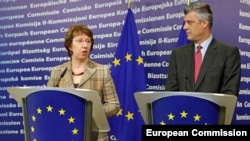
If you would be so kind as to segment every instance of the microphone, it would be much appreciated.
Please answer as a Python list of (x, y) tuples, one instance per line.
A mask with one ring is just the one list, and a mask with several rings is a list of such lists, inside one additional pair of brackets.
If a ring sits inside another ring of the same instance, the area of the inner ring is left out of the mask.
[(188, 77), (187, 75), (185, 78), (185, 86), (184, 91), (187, 91), (187, 87)]
[(57, 88), (59, 85), (59, 83), (64, 76), (68, 68), (65, 68), (63, 72), (61, 74), (56, 86)]

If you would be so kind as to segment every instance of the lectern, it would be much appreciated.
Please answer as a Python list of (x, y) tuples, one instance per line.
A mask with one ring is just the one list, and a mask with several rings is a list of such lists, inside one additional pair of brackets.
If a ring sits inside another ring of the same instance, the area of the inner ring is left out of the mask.
[(45, 140), (48, 141), (57, 141), (61, 140), (78, 141), (93, 141), (97, 140), (97, 136), (98, 132), (107, 132), (110, 130), (108, 122), (102, 107), (101, 99), (97, 91), (85, 89), (79, 89), (47, 87), (10, 87), (6, 89), (12, 97), (22, 106), (24, 123), (25, 135), (25, 141), (35, 141), (33, 140), (41, 141)]
[(183, 125), (184, 124), (195, 125), (193, 124), (210, 125), (216, 125), (218, 124), (223, 125), (227, 125), (231, 124), (232, 119), (234, 112), (235, 106), (237, 101), (237, 97), (233, 95), (226, 94), (210, 93), (186, 92), (157, 91), (146, 91), (144, 92), (136, 92), (134, 96), (135, 96), (136, 101), (146, 124), (157, 124), (162, 125), (179, 124)]

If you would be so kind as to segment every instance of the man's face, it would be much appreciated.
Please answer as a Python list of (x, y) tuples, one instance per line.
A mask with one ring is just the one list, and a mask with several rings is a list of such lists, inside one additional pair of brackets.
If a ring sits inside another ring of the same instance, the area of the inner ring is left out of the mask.
[(196, 16), (196, 12), (194, 11), (192, 11), (190, 12), (184, 16), (184, 23), (185, 21), (184, 27), (183, 27), (186, 32), (188, 40), (198, 43), (203, 40), (203, 37), (205, 30), (206, 27), (208, 22), (206, 19), (200, 21)]

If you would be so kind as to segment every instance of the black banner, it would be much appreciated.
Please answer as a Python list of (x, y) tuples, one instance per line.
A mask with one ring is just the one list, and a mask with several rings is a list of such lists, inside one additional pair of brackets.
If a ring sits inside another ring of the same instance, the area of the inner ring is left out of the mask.
[(229, 140), (229, 137), (238, 137), (236, 138), (242, 137), (249, 138), (250, 130), (250, 126), (244, 125), (143, 125), (142, 128), (142, 141), (151, 140), (163, 141), (168, 140), (185, 139), (182, 137), (191, 137), (195, 139), (204, 139), (210, 137), (221, 137), (225, 138), (226, 136)]

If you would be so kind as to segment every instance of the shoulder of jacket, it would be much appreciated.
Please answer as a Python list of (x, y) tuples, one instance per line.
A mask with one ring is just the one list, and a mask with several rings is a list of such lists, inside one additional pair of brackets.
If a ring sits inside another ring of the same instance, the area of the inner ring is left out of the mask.
[(89, 63), (90, 67), (96, 67), (98, 69), (109, 69), (109, 66), (107, 65), (101, 64), (91, 60), (90, 61)]
[(53, 70), (62, 70), (63, 68), (63, 70), (68, 67), (70, 62), (66, 62), (64, 63), (53, 67)]

